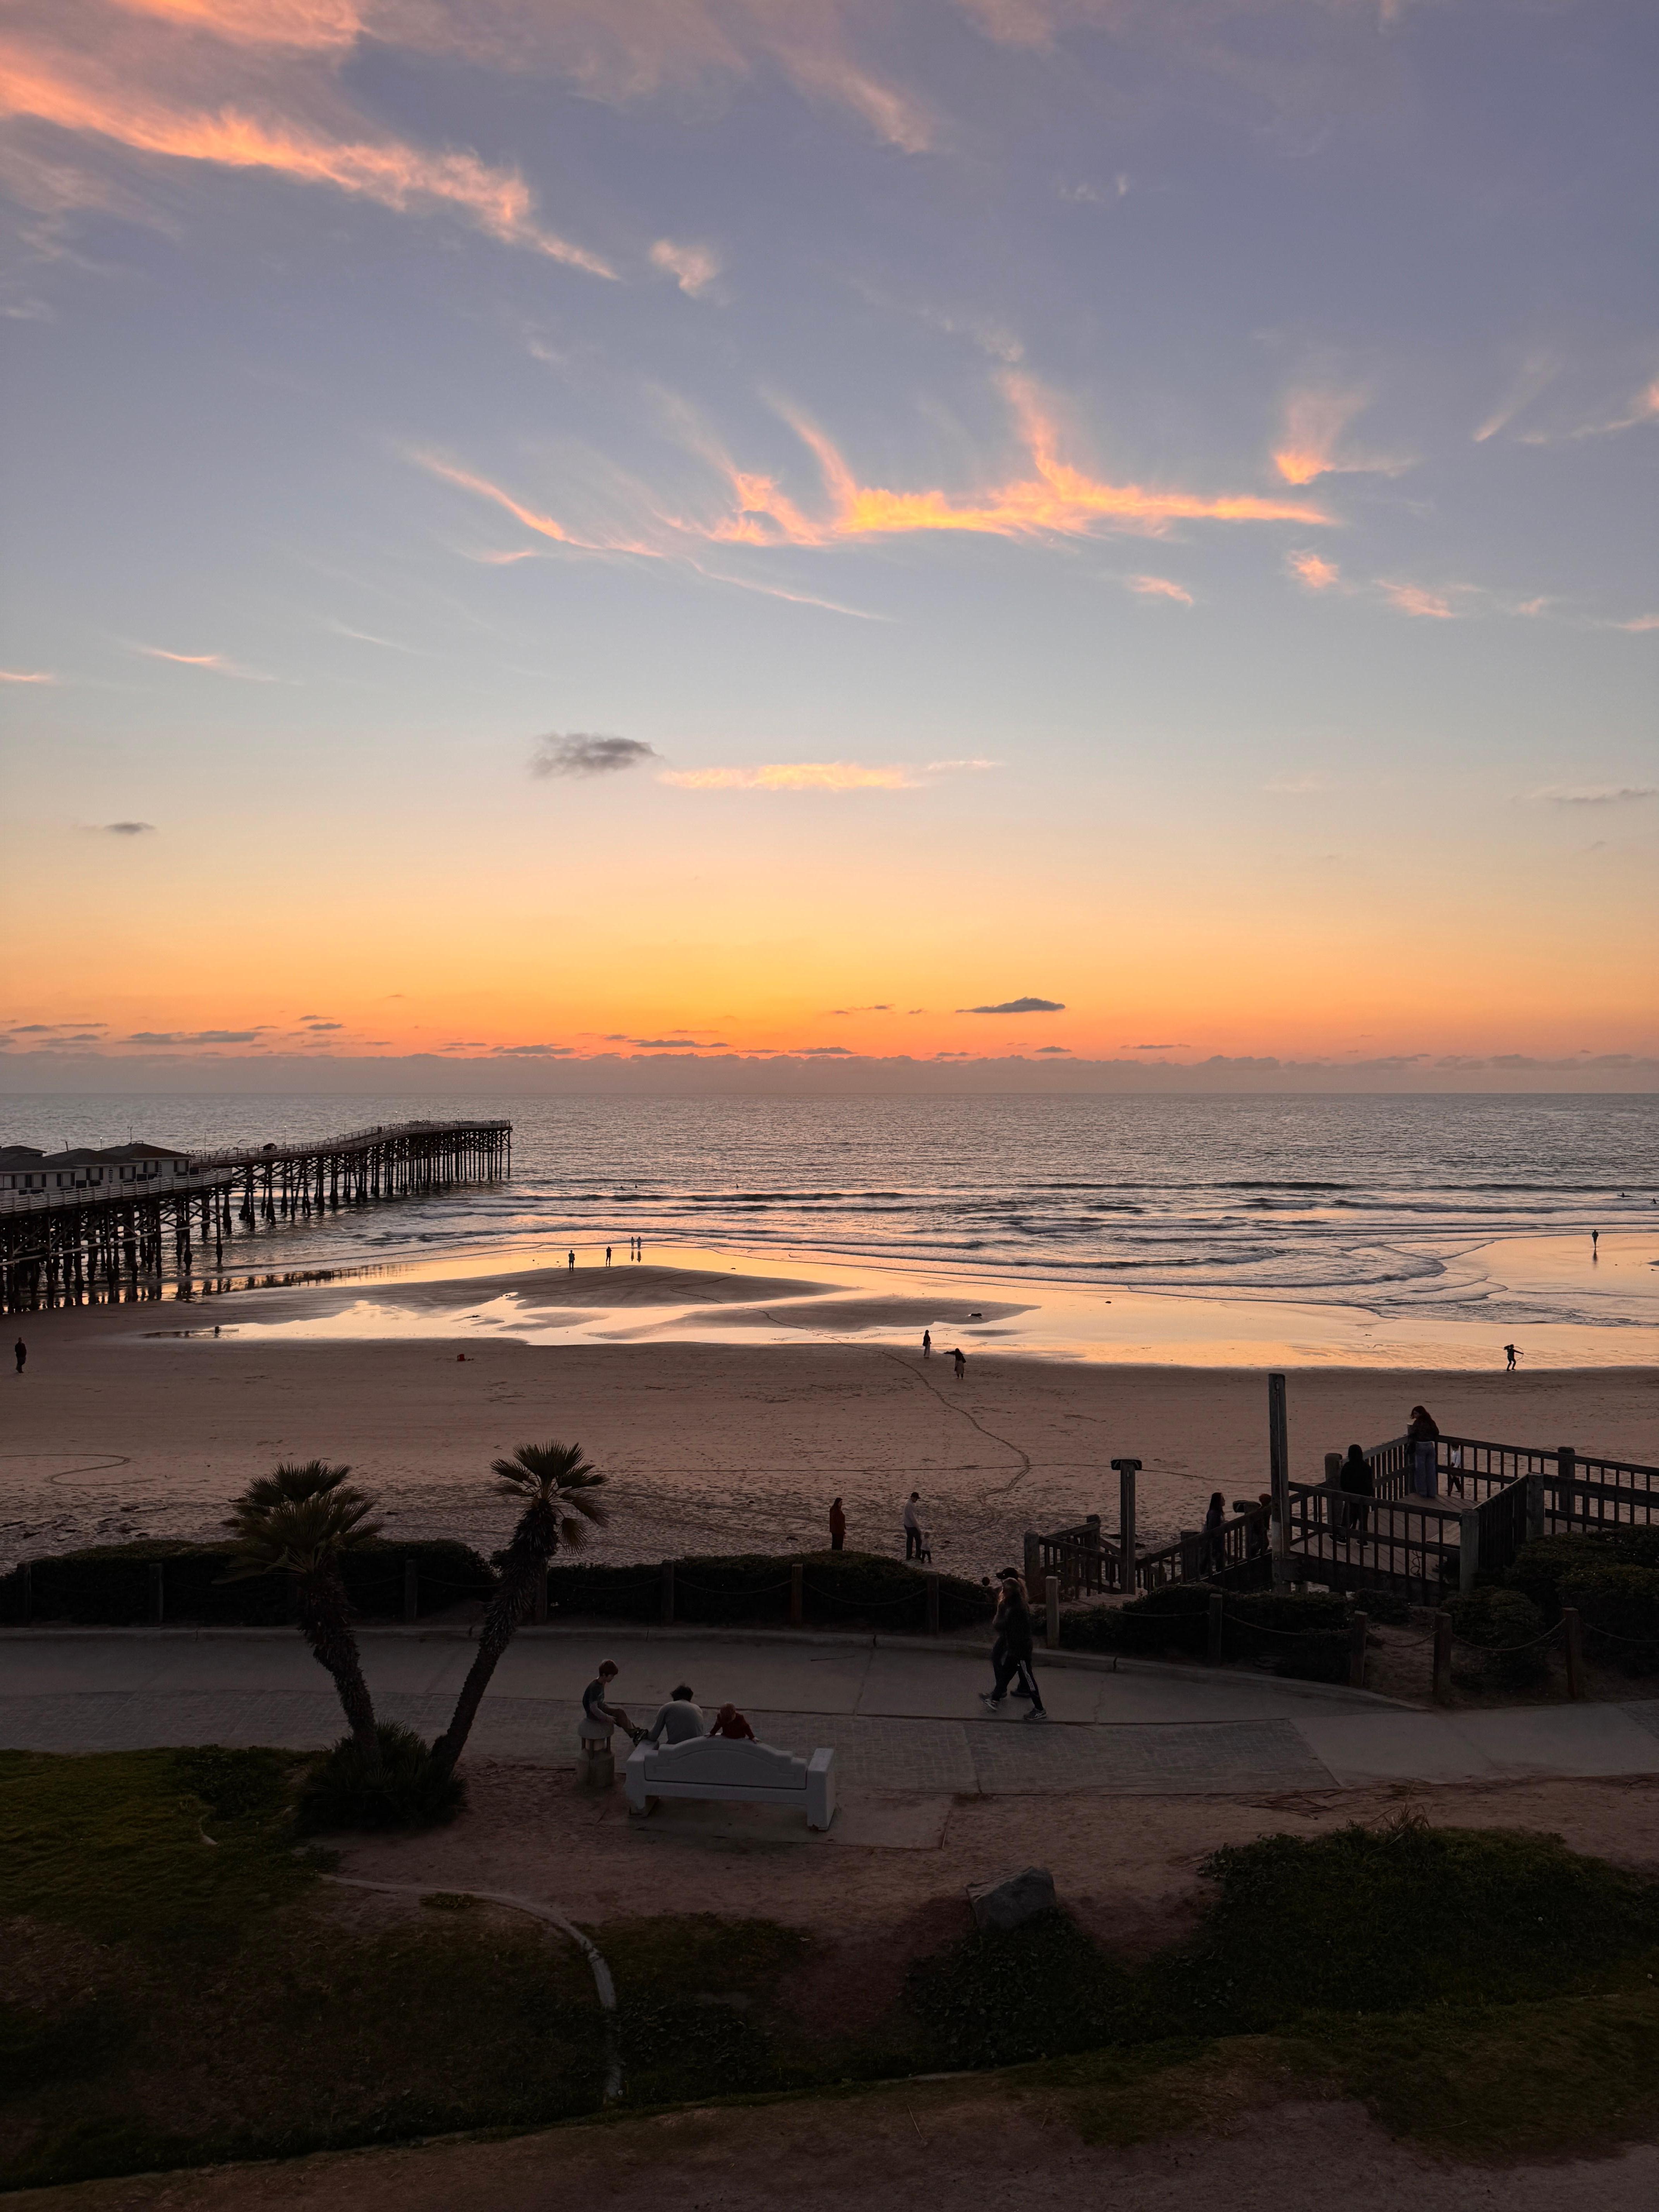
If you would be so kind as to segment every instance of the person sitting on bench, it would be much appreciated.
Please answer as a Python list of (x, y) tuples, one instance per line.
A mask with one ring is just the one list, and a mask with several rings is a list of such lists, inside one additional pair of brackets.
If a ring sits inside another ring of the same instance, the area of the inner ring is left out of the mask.
[(670, 1700), (660, 1707), (644, 1741), (653, 1747), (665, 1742), (672, 1746), (708, 1735), (704, 1714), (694, 1700), (694, 1693), (690, 1685), (681, 1684), (672, 1692)]

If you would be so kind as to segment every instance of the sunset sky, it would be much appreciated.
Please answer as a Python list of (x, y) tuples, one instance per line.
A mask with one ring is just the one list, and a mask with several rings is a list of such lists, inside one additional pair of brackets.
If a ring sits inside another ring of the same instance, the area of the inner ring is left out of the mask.
[(1659, 817), (1659, 12), (1644, 0), (13, 0), (0, 31), (5, 501), (1, 629), (6, 1056), (71, 1087), (99, 1059), (289, 1070), (296, 1056), (563, 1064), (595, 1056), (785, 1054), (821, 1060), (1039, 1058), (1185, 1066), (1215, 1057), (1503, 1069), (1655, 1088)]

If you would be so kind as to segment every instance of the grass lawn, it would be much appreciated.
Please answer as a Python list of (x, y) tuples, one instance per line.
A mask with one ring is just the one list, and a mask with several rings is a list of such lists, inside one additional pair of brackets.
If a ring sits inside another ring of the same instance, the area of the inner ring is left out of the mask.
[[(1285, 2093), (1359, 2096), (1389, 2129), (1449, 2154), (1497, 2159), (1589, 2148), (1646, 2133), (1659, 2118), (1659, 1889), (1537, 1834), (1431, 1828), (1413, 1820), (1304, 1838), (1273, 1835), (1215, 1855), (1209, 1907), (1194, 1937), (1133, 1968), (1103, 1953), (1062, 1912), (1007, 1935), (968, 1934), (912, 1968), (901, 2000), (876, 2025), (837, 2032), (832, 2009), (799, 2002), (830, 1956), (805, 1935), (769, 1921), (688, 1915), (608, 1921), (592, 1929), (616, 1976), (626, 2112), (678, 2103), (849, 2093), (855, 2083), (946, 2069), (984, 2069), (996, 2094), (1036, 2099), (1091, 2142), (1130, 2142), (1204, 2125)], [(294, 1844), (292, 1754), (211, 1750), (67, 1757), (0, 1755), (0, 2188), (469, 2130), (527, 2129), (600, 2112), (605, 2027), (586, 1963), (568, 1940), (526, 1917), (441, 1892), (417, 1902), (336, 1887)]]

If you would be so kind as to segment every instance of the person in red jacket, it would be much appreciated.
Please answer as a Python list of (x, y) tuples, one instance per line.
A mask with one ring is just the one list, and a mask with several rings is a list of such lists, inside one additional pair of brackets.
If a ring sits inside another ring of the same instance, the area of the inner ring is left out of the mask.
[(746, 1717), (732, 1704), (727, 1703), (720, 1708), (714, 1725), (709, 1733), (711, 1736), (755, 1741), (754, 1732)]

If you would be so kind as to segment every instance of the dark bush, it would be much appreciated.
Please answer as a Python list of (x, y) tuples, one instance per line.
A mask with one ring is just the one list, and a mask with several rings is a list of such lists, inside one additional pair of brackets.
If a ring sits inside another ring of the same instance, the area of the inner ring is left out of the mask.
[[(803, 1562), (805, 1617), (811, 1625), (912, 1631), (925, 1628), (927, 1577), (921, 1570), (881, 1556), (844, 1552), (792, 1555), (762, 1554), (684, 1558), (675, 1562), (675, 1620), (690, 1625), (782, 1624), (788, 1619), (792, 1565), (797, 1557)], [(660, 1618), (662, 1580), (659, 1566), (556, 1563), (549, 1573), (549, 1599), (568, 1614), (647, 1621)], [(945, 1630), (988, 1620), (995, 1606), (991, 1594), (978, 1583), (942, 1574), (939, 1578), (940, 1627)]]
[[(287, 1576), (277, 1575), (223, 1583), (232, 1555), (228, 1546), (146, 1540), (37, 1559), (28, 1563), (33, 1620), (117, 1626), (143, 1625), (155, 1618), (155, 1568), (161, 1566), (162, 1619), (220, 1626), (280, 1626), (296, 1619), (295, 1590)], [(484, 1559), (465, 1545), (445, 1540), (374, 1541), (344, 1555), (342, 1564), (348, 1597), (362, 1619), (403, 1619), (404, 1562), (416, 1562), (418, 1613), (425, 1615), (489, 1593), (495, 1579)], [(0, 1580), (0, 1620), (18, 1624), (23, 1618), (24, 1578), (21, 1569)]]
[(1560, 1593), (1564, 1603), (1576, 1607), (1581, 1614), (1587, 1652), (1592, 1656), (1634, 1677), (1659, 1672), (1659, 1568), (1632, 1565), (1580, 1566), (1562, 1577)]
[(200, 1798), (211, 1818), (225, 1821), (246, 1819), (272, 1820), (286, 1812), (296, 1760), (294, 1753), (266, 1748), (231, 1748), (210, 1745), (178, 1750), (172, 1763), (179, 1788)]
[[(1282, 1674), (1322, 1680), (1341, 1680), (1346, 1678), (1348, 1602), (1340, 1595), (1324, 1592), (1227, 1592), (1224, 1594), (1223, 1657), (1264, 1660)], [(1167, 1653), (1202, 1657), (1207, 1653), (1212, 1590), (1206, 1585), (1181, 1583), (1119, 1606), (1069, 1608), (1060, 1618), (1061, 1648), (1152, 1656)]]
[(1528, 1596), (1540, 1607), (1547, 1625), (1555, 1624), (1562, 1608), (1561, 1583), (1565, 1577), (1583, 1568), (1610, 1565), (1659, 1568), (1659, 1528), (1626, 1528), (1591, 1534), (1550, 1535), (1524, 1545), (1504, 1576), (1504, 1583)]
[(1103, 1954), (1066, 1912), (1054, 1909), (1011, 1931), (977, 1930), (946, 1951), (916, 1964), (907, 1978), (906, 2002), (921, 2026), (928, 2054), (943, 2066), (976, 2069), (1079, 2051), (1121, 2039), (1129, 2021), (1129, 1976)]
[(1480, 1647), (1479, 1653), (1462, 1655), (1480, 1681), (1512, 1689), (1534, 1686), (1549, 1679), (1548, 1647), (1535, 1641), (1545, 1631), (1540, 1607), (1519, 1590), (1490, 1584), (1452, 1601), (1453, 1634), (1465, 1644)]
[(1553, 1997), (1609, 1963), (1648, 1950), (1659, 1938), (1659, 1887), (1568, 1850), (1558, 1838), (1536, 1833), (1431, 1828), (1418, 1817), (1371, 1829), (1354, 1825), (1316, 1839), (1277, 1835), (1217, 1851), (1202, 1869), (1220, 1891), (1194, 1942), (1153, 1961), (1146, 1971), (1139, 2033), (1153, 2035), (1273, 2032), (1308, 2010), (1363, 2013)]
[(318, 1759), (304, 1778), (296, 1806), (296, 1822), (301, 1833), (353, 1830), (407, 1829), (443, 1825), (454, 1818), (465, 1802), (465, 1784), (457, 1774), (445, 1774), (434, 1766), (429, 1748), (413, 1732), (396, 1723), (377, 1724), (382, 1765), (380, 1775), (369, 1777), (355, 1739), (346, 1735)]

